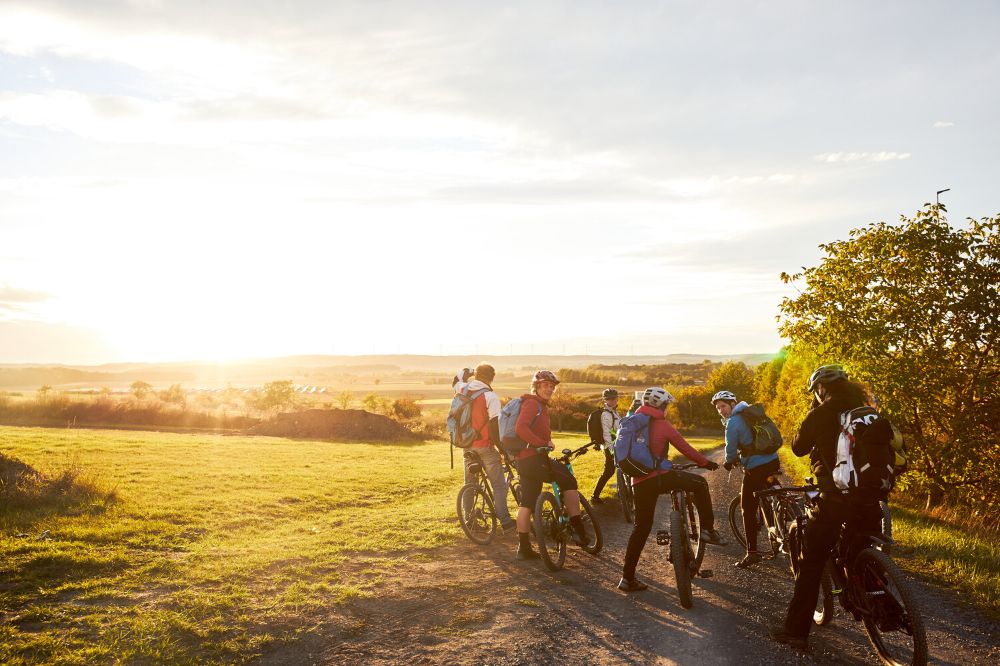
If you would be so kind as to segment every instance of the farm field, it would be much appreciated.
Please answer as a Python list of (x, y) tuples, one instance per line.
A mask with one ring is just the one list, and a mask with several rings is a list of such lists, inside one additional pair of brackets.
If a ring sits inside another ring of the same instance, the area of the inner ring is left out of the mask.
[[(244, 661), (318, 630), (332, 610), (355, 599), (379, 595), (388, 576), (412, 562), (433, 558), (434, 549), (464, 539), (454, 516), (454, 499), (461, 482), (461, 468), (449, 469), (448, 443), (435, 441), (390, 445), (287, 440), (278, 438), (0, 427), (0, 450), (45, 472), (76, 468), (82, 476), (115, 493), (118, 501), (79, 506), (60, 514), (22, 514), (0, 507), (0, 664), (125, 662), (212, 663)], [(603, 465), (602, 455), (585, 455), (574, 464), (582, 487), (592, 487)], [(556, 435), (557, 446), (579, 446), (587, 440), (582, 434)], [(718, 439), (692, 439), (701, 449), (718, 446)]]

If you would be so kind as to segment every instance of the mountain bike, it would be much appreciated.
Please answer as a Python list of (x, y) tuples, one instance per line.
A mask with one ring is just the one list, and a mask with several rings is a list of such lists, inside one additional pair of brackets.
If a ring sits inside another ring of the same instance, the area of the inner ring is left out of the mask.
[[(905, 664), (920, 666), (927, 664), (928, 652), (921, 605), (908, 579), (885, 551), (891, 544), (882, 533), (857, 531), (844, 524), (833, 548), (827, 567), (842, 607), (857, 621), (861, 621), (872, 645), (885, 666), (901, 666)], [(796, 563), (796, 571), (801, 557), (802, 530), (796, 529), (790, 533), (790, 547)], [(807, 495), (813, 502), (818, 496), (818, 486), (806, 486)]]
[[(562, 492), (557, 482), (550, 482), (552, 492), (544, 491), (538, 497), (534, 512), (534, 527), (541, 557), (547, 568), (554, 571), (561, 569), (565, 562), (567, 547), (572, 535), (569, 515), (562, 498)], [(589, 502), (581, 494), (580, 499), (580, 517), (588, 531), (593, 531), (592, 541), (581, 548), (589, 554), (597, 555), (603, 547), (603, 538), (599, 522)], [(575, 450), (563, 449), (561, 458), (556, 459), (564, 464), (573, 475), (571, 461), (587, 452), (592, 445), (589, 443)], [(552, 447), (539, 447), (540, 451), (551, 451)]]
[(631, 478), (620, 469), (616, 467), (616, 489), (617, 495), (623, 514), (625, 521), (630, 524), (634, 523), (635, 514), (633, 489), (631, 482)]
[[(473, 451), (467, 451), (465, 455), (472, 459), (468, 462), (470, 474), (475, 477), (475, 481), (463, 485), (457, 496), (457, 511), (460, 523), (465, 534), (475, 543), (482, 545), (490, 543), (496, 534), (499, 523), (496, 513), (494, 494), (483, 466), (477, 454)], [(517, 504), (520, 504), (520, 485), (509, 458), (501, 451), (501, 458), (504, 469), (504, 474), (511, 497), (515, 498)]]
[[(693, 597), (691, 582), (693, 576), (711, 577), (711, 571), (699, 571), (705, 553), (706, 543), (701, 538), (701, 519), (694, 502), (693, 493), (677, 488), (670, 491), (672, 509), (669, 519), (669, 530), (657, 530), (656, 537), (657, 544), (669, 547), (667, 558), (673, 564), (678, 593), (682, 607), (691, 608), (693, 604)], [(697, 467), (696, 463), (673, 465), (672, 470), (681, 471)]]

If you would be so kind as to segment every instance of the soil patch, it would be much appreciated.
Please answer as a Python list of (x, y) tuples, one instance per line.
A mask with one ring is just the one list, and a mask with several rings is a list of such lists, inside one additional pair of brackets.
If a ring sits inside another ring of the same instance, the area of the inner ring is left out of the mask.
[(367, 441), (412, 441), (419, 437), (399, 423), (385, 416), (354, 409), (311, 409), (303, 411), (278, 414), (275, 418), (256, 425), (247, 430), (247, 434), (297, 438)]

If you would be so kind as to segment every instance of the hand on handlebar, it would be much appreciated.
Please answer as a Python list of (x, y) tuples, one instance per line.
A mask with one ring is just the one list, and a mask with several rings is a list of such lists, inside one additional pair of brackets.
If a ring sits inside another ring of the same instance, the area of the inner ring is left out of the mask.
[(703, 468), (709, 471), (714, 471), (718, 469), (719, 468), (719, 464), (713, 461), (709, 461)]

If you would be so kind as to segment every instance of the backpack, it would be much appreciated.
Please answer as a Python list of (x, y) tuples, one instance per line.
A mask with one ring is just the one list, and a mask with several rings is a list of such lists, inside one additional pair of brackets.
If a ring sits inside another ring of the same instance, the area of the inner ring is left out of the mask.
[(750, 428), (753, 434), (753, 439), (751, 443), (738, 446), (740, 454), (747, 456), (771, 454), (777, 452), (783, 443), (783, 439), (775, 423), (765, 414), (763, 405), (756, 403), (745, 408), (739, 413)]
[(840, 413), (841, 430), (837, 442), (837, 457), (832, 473), (834, 483), (838, 489), (850, 491), (863, 490), (870, 491), (885, 500), (893, 486), (895, 474), (896, 450), (893, 445), (894, 431), (890, 422), (871, 407), (863, 406)]
[(612, 414), (613, 420), (613, 424), (612, 428), (614, 429), (614, 416), (612, 412), (603, 407), (593, 411), (588, 415), (587, 422), (587, 429), (591, 442), (595, 442), (604, 445), (604, 433), (602, 417), (605, 412)]
[(670, 469), (672, 465), (668, 460), (654, 457), (649, 447), (650, 427), (650, 417), (645, 414), (636, 414), (624, 417), (618, 422), (617, 437), (614, 444), (615, 462), (622, 472), (634, 478), (644, 476), (658, 469)]
[[(502, 408), (499, 419), (501, 446), (508, 455), (513, 455), (522, 451), (529, 446), (516, 433), (516, 425), (523, 403), (521, 396), (511, 400)], [(536, 401), (539, 409), (530, 422), (532, 426), (542, 412), (542, 405), (540, 401)]]
[(447, 419), (447, 426), (452, 442), (456, 447), (464, 449), (469, 448), (477, 440), (483, 435), (472, 425), (472, 403), (490, 389), (484, 388), (469, 393), (466, 387), (453, 398)]

